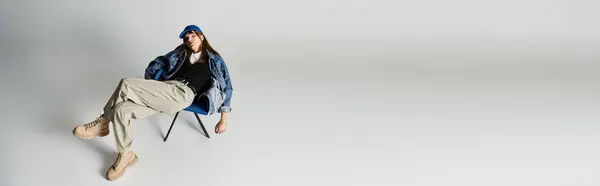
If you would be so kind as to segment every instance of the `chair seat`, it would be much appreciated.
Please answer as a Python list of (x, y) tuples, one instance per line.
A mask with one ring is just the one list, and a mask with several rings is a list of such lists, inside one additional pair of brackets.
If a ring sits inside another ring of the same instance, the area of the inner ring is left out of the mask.
[[(208, 115), (208, 110), (209, 106), (207, 99), (200, 99), (202, 100), (197, 100), (192, 103), (191, 105), (184, 109), (184, 110), (195, 113), (195, 116), (202, 129), (202, 130), (207, 138), (210, 138), (210, 135), (209, 135), (198, 114), (207, 115)], [(177, 112), (166, 135), (163, 140), (165, 143), (167, 139), (179, 114), (179, 112)]]
[(199, 114), (204, 115), (208, 115), (208, 111), (206, 107), (202, 105), (206, 105), (209, 103), (204, 103), (204, 101), (195, 101), (193, 104), (188, 107), (184, 109), (184, 110)]

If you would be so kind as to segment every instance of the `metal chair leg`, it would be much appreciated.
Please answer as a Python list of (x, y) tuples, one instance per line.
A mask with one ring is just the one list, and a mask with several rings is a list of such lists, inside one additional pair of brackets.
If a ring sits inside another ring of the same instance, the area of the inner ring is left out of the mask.
[(197, 113), (194, 113), (204, 133), (206, 137), (210, 139), (209, 133), (208, 133), (199, 117)]
[(165, 137), (164, 140), (165, 143), (171, 131), (171, 129), (172, 129), (175, 122), (178, 116), (178, 114), (181, 112), (177, 112), (168, 131), (168, 132)]

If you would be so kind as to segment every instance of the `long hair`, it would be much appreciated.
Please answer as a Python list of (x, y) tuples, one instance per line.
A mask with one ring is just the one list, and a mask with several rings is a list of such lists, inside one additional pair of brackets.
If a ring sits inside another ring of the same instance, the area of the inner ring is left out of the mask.
[[(190, 31), (192, 32), (198, 36), (198, 37), (203, 36), (204, 36), (204, 38), (201, 45), (201, 51), (208, 51), (216, 55), (220, 55), (210, 44), (206, 36), (202, 32), (194, 31)], [(184, 43), (182, 43), (183, 46), (187, 46), (185, 47), (188, 54), (189, 55), (191, 55), (191, 49)]]

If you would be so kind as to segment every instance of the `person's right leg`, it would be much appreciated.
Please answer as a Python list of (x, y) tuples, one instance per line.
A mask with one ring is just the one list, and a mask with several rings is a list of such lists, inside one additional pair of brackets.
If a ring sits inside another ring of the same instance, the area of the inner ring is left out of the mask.
[(104, 114), (96, 120), (84, 125), (79, 126), (73, 131), (78, 137), (87, 136), (97, 136), (108, 135), (108, 121), (112, 121), (117, 143), (118, 156), (116, 162), (107, 173), (107, 179), (112, 180), (119, 178), (130, 165), (137, 160), (137, 156), (130, 150), (132, 140), (130, 132), (130, 123), (132, 119), (139, 119), (149, 116), (158, 112), (175, 113), (190, 105), (194, 99), (194, 95), (189, 88), (182, 83), (173, 81), (169, 82), (163, 82), (151, 80), (127, 78), (121, 81), (112, 96), (104, 107)]
[(104, 114), (111, 113), (115, 106), (124, 101), (131, 100), (131, 101), (140, 105), (144, 105), (158, 111), (174, 114), (181, 109), (190, 105), (194, 98), (194, 95), (189, 88), (182, 83), (174, 81), (166, 81), (168, 82), (133, 78), (126, 78), (121, 80), (117, 88), (107, 103), (104, 108)]
[(113, 120), (110, 118), (114, 110), (119, 103), (129, 100), (140, 105), (148, 107), (158, 112), (175, 113), (190, 105), (194, 98), (194, 96), (190, 89), (182, 83), (173, 81), (164, 82), (151, 80), (131, 78), (124, 78), (119, 83), (112, 95), (105, 105), (103, 114), (95, 120), (86, 124), (80, 125), (73, 130), (73, 134), (83, 139), (88, 139), (100, 136), (101, 137), (108, 135), (110, 131), (109, 130), (108, 123)]

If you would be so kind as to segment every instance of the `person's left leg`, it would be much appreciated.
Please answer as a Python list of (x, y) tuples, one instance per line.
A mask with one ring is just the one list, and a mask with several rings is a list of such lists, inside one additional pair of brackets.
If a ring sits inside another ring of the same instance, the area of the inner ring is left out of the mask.
[[(130, 149), (132, 141), (130, 130), (130, 122), (134, 119), (140, 119), (149, 116), (158, 112), (173, 113), (182, 110), (188, 106), (193, 102), (195, 96), (191, 89), (181, 82), (171, 81), (164, 82), (151, 80), (128, 78), (124, 78), (119, 84), (110, 98), (104, 108), (104, 113), (97, 120), (93, 121), (89, 124), (79, 126), (73, 131), (77, 136), (82, 137), (91, 136), (89, 137), (108, 135), (108, 123), (112, 121), (117, 143), (117, 159), (106, 175), (108, 180), (114, 180), (120, 177), (125, 171), (129, 167), (137, 160), (137, 156)], [(90, 128), (85, 126), (90, 124)]]
[(109, 169), (106, 174), (106, 178), (110, 181), (116, 180), (122, 176), (126, 170), (136, 162), (138, 158), (134, 152), (130, 150), (132, 142), (132, 137), (130, 128), (131, 120), (145, 118), (158, 112), (158, 111), (144, 105), (138, 104), (129, 100), (121, 102), (117, 105), (115, 107), (111, 113), (106, 113), (107, 117), (113, 124), (114, 133), (116, 138), (117, 150), (117, 158), (113, 165)]
[(163, 82), (150, 80), (136, 79), (125, 79), (121, 84), (118, 92), (110, 99), (105, 108), (104, 116), (113, 123), (113, 128), (117, 143), (117, 149), (118, 153), (116, 161), (106, 174), (106, 178), (110, 181), (115, 180), (122, 176), (125, 171), (137, 161), (137, 155), (131, 150), (132, 138), (130, 130), (131, 120), (144, 118), (159, 112), (174, 113), (184, 109), (192, 103), (194, 99), (194, 95), (191, 89), (182, 83), (174, 81)]

